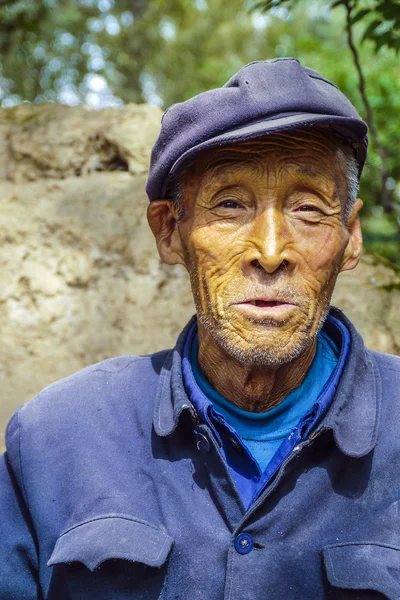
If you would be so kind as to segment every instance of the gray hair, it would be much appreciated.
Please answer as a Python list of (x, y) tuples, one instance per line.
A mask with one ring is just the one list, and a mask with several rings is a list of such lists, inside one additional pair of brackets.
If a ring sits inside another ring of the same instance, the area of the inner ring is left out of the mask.
[(342, 211), (342, 217), (344, 222), (347, 222), (357, 198), (359, 190), (359, 169), (357, 161), (350, 146), (343, 146), (338, 147), (337, 154), (341, 171), (345, 174), (347, 182), (347, 196), (345, 204)]
[(193, 166), (194, 159), (186, 164), (182, 167), (174, 178), (169, 184), (167, 188), (167, 197), (172, 199), (177, 209), (178, 219), (179, 220), (183, 217), (184, 213), (184, 204), (186, 185), (186, 176)]
[[(339, 163), (340, 170), (346, 178), (347, 190), (346, 202), (342, 208), (342, 219), (346, 224), (358, 196), (359, 188), (359, 169), (357, 161), (351, 147), (340, 142), (337, 148), (337, 156)], [(179, 171), (177, 175), (168, 187), (167, 196), (171, 198), (177, 208), (178, 220), (182, 219), (184, 212), (184, 204), (186, 184), (186, 176), (193, 166), (195, 159), (186, 164)]]

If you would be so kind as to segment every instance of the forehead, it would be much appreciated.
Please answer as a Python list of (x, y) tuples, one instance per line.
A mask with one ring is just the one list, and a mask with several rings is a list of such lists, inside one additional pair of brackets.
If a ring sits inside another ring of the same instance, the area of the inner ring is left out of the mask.
[(341, 188), (345, 181), (345, 175), (342, 171), (338, 155), (339, 144), (333, 135), (318, 131), (303, 130), (298, 131), (276, 134), (257, 140), (242, 142), (207, 151), (200, 155), (189, 170), (190, 179), (194, 185), (206, 185), (211, 181), (216, 184), (236, 179), (247, 175), (251, 177), (264, 176), (284, 177), (288, 174), (334, 184), (336, 188)]

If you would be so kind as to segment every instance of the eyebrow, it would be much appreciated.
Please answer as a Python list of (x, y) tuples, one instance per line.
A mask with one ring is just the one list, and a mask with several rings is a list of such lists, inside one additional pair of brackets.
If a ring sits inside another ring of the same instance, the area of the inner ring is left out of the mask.
[[(335, 194), (333, 198), (326, 196), (313, 187), (305, 185), (298, 185), (300, 186), (296, 186), (296, 189), (300, 191), (306, 192), (318, 197), (324, 204), (330, 206), (328, 207), (333, 207), (334, 205), (334, 200), (337, 196), (337, 194), (336, 193)], [(335, 187), (335, 192), (337, 191)], [(340, 200), (339, 198), (339, 202), (340, 204)]]
[(321, 177), (322, 172), (318, 169), (314, 169), (311, 165), (294, 165), (295, 170), (298, 174), (307, 176), (308, 177), (318, 178)]
[[(332, 201), (336, 198), (338, 198), (340, 203), (340, 195), (336, 179), (334, 176), (333, 181), (334, 185), (334, 189), (333, 196), (329, 195), (329, 196), (323, 194), (319, 191), (315, 185), (303, 185), (300, 183), (297, 188), (307, 192), (310, 192), (316, 195), (324, 202), (332, 206)], [(320, 179), (322, 174), (320, 170), (315, 169), (311, 166), (307, 165), (297, 166), (295, 169), (297, 174), (301, 175), (308, 179)]]

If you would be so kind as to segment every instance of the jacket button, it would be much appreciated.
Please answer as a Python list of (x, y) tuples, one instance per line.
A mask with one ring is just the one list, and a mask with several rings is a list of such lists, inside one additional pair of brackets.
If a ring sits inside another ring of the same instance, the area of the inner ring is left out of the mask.
[(240, 554), (248, 554), (253, 550), (254, 546), (254, 542), (253, 538), (250, 534), (244, 533), (240, 533), (236, 538), (234, 543), (236, 551)]
[(211, 447), (210, 444), (209, 440), (207, 438), (203, 433), (196, 431), (195, 436), (196, 434), (196, 445), (198, 450), (202, 452), (209, 452)]

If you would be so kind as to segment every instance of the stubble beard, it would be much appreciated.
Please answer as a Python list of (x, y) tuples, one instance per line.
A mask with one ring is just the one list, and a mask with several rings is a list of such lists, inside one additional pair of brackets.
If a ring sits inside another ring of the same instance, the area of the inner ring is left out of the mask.
[[(190, 273), (191, 287), (197, 314), (198, 321), (212, 338), (216, 344), (230, 356), (240, 363), (252, 367), (259, 367), (278, 366), (289, 363), (297, 358), (311, 346), (326, 321), (330, 306), (330, 296), (327, 291), (323, 291), (319, 300), (319, 310), (316, 310), (316, 318), (297, 330), (298, 338), (294, 343), (290, 343), (292, 338), (286, 343), (280, 342), (279, 337), (274, 345), (269, 347), (257, 345), (250, 346), (237, 334), (232, 336), (232, 330), (227, 319), (214, 317), (218, 314), (216, 305), (211, 300), (210, 296), (206, 293), (206, 310), (204, 310), (201, 298), (199, 280), (194, 268)], [(284, 326), (287, 321), (282, 321), (278, 324), (271, 319), (252, 321), (257, 325), (263, 325), (274, 327)], [(311, 300), (307, 298), (308, 310), (309, 315)], [(206, 283), (204, 288), (208, 291)], [(304, 306), (306, 301), (304, 298)]]

